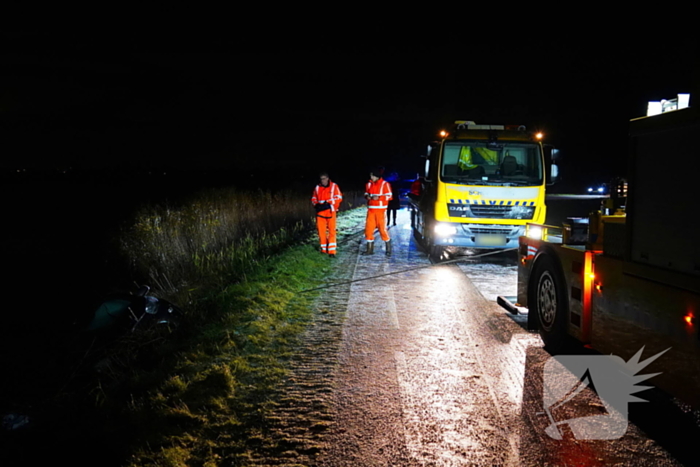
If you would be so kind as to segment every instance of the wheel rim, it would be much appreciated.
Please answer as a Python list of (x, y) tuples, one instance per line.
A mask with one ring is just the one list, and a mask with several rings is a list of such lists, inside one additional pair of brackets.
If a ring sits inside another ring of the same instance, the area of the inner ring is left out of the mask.
[(537, 303), (538, 313), (542, 327), (550, 331), (555, 319), (557, 306), (557, 298), (554, 280), (548, 271), (545, 271), (540, 277), (538, 284), (537, 295)]

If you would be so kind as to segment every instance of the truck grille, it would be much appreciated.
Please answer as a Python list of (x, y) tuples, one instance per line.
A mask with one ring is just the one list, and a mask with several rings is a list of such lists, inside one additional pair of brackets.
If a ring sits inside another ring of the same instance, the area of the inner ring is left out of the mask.
[(510, 228), (503, 228), (481, 227), (470, 227), (468, 228), (472, 235), (487, 235), (485, 234), (494, 235), (492, 234), (499, 235), (509, 235), (513, 233), (513, 229), (509, 227)]
[(470, 205), (471, 211), (474, 217), (483, 218), (505, 218), (509, 216), (511, 211), (511, 206), (487, 205), (478, 205), (474, 204)]

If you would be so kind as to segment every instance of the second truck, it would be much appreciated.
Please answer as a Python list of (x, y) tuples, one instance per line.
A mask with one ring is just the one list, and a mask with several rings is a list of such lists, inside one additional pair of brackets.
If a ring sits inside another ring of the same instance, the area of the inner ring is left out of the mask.
[(648, 368), (661, 373), (653, 379), (657, 386), (696, 410), (700, 408), (700, 250), (695, 235), (696, 175), (700, 169), (700, 151), (696, 142), (700, 129), (700, 115), (697, 108), (686, 108), (630, 121), (628, 172), (629, 186), (620, 183), (611, 193), (612, 207), (594, 212), (587, 218), (569, 220), (561, 235), (554, 235), (552, 227), (533, 222), (519, 242), (518, 289), (517, 304), (529, 309), (528, 324), (531, 329), (538, 329), (548, 350), (557, 353), (571, 348), (570, 343), (583, 344), (603, 354), (614, 354), (628, 361), (643, 347), (645, 356), (666, 353)]

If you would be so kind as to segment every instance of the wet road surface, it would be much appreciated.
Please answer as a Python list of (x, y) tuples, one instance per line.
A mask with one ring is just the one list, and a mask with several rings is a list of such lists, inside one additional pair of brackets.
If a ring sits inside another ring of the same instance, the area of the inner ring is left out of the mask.
[[(305, 378), (324, 378), (326, 418), (331, 421), (323, 435), (313, 438), (320, 448), (304, 460), (305, 465), (342, 466), (513, 466), (682, 465), (632, 423), (623, 437), (615, 440), (577, 440), (567, 431), (561, 441), (549, 437), (545, 431), (551, 422), (543, 409), (543, 367), (550, 357), (537, 334), (532, 333), (495, 303), (495, 295), (515, 295), (516, 270), (514, 253), (491, 257), (488, 261), (432, 265), (412, 237), (407, 211), (399, 211), (399, 225), (389, 229), (394, 243), (394, 256), (386, 258), (382, 241), (377, 239), (374, 256), (359, 256), (359, 236), (342, 246), (338, 263), (339, 279), (347, 282), (324, 293), (318, 306), (340, 313), (335, 332), (337, 342), (313, 347), (323, 364)], [(594, 392), (587, 388), (556, 414), (559, 420), (598, 414), (604, 409)], [(317, 364), (306, 361), (305, 371)], [(320, 323), (315, 332), (324, 330)]]

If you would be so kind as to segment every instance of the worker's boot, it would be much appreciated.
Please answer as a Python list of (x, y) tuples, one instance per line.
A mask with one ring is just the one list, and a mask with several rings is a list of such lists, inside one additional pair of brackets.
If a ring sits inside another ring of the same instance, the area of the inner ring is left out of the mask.
[(391, 256), (392, 254), (392, 243), (391, 239), (385, 243), (386, 249), (386, 256)]
[(365, 251), (361, 254), (366, 255), (372, 255), (374, 252), (374, 242), (367, 242), (367, 246)]

